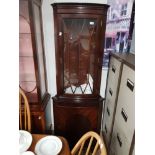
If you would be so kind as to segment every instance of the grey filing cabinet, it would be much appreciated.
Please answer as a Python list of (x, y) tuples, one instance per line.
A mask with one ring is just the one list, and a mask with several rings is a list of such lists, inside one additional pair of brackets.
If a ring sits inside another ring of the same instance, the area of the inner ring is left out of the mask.
[(134, 67), (134, 55), (132, 54), (128, 54), (112, 53), (110, 58), (110, 62), (107, 83), (105, 104), (103, 120), (103, 134), (107, 147), (108, 151), (110, 155), (128, 155), (132, 153), (133, 146), (134, 142), (134, 138), (135, 124), (134, 122), (135, 118), (134, 113), (135, 115), (134, 106), (135, 108), (134, 97), (135, 92)]
[(118, 86), (120, 75), (121, 66), (121, 62), (115, 58), (116, 57), (111, 56), (109, 68), (107, 84), (106, 93), (105, 108), (103, 125), (103, 129), (105, 134), (104, 135), (105, 141), (107, 146), (109, 146), (112, 129), (113, 121), (113, 115), (115, 110), (116, 100)]

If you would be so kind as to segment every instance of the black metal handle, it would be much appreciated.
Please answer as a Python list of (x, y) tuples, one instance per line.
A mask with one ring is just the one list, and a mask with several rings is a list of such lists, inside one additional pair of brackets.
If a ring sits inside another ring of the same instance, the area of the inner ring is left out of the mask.
[(122, 143), (121, 138), (120, 139), (118, 132), (117, 135), (117, 139), (120, 146), (121, 147), (122, 147)]
[(127, 79), (127, 86), (132, 92), (134, 88), (134, 83), (129, 79)]
[(125, 121), (126, 123), (127, 121), (128, 117), (124, 109), (122, 107), (122, 109), (121, 113)]
[(110, 95), (112, 96), (113, 92), (111, 88), (109, 90)]
[(116, 69), (114, 65), (112, 65), (112, 70), (115, 74)]
[(108, 116), (110, 116), (110, 112), (108, 106), (107, 109)]
[(105, 124), (105, 131), (107, 134), (107, 128)]

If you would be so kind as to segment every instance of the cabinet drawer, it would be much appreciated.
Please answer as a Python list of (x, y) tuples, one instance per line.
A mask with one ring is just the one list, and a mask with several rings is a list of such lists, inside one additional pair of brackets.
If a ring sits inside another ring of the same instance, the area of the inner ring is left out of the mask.
[[(104, 127), (103, 131), (104, 130), (106, 134), (105, 133), (106, 138), (106, 142), (108, 146), (109, 145), (110, 139), (112, 137), (110, 137), (112, 129), (113, 117), (113, 110), (114, 109), (110, 108), (115, 106), (108, 106), (112, 104), (109, 102), (109, 103), (108, 103), (105, 105), (104, 116), (103, 129)], [(107, 132), (106, 130), (107, 128)]]
[(120, 62), (116, 59), (113, 57), (111, 57), (110, 62), (110, 67), (108, 76), (108, 80), (106, 92), (106, 100), (105, 104), (109, 104), (109, 107), (111, 110), (113, 114), (113, 110), (115, 106), (115, 102), (117, 93), (118, 82), (120, 73), (121, 62)]
[(110, 140), (111, 130), (109, 125), (106, 121), (106, 124), (105, 122), (103, 126), (104, 136), (106, 137), (104, 137), (106, 142), (107, 148), (109, 145)]
[(104, 117), (104, 123), (108, 123), (109, 127), (109, 132), (111, 132), (113, 120), (114, 113), (115, 107), (115, 100), (114, 99), (112, 100), (107, 94), (107, 97), (105, 102)]
[(113, 119), (113, 111), (109, 108), (109, 104), (107, 105), (105, 105), (105, 111), (104, 115), (105, 121), (106, 122), (108, 123), (110, 128), (111, 128)]
[(109, 70), (108, 79), (108, 85), (112, 86), (112, 89), (115, 91), (117, 88), (119, 76), (121, 64), (122, 63), (113, 57), (111, 57), (110, 62)]
[[(109, 111), (110, 114), (109, 115), (110, 115), (110, 117), (113, 117), (114, 109), (115, 108), (115, 100), (114, 99), (112, 100), (108, 95), (105, 102), (105, 109), (106, 111), (105, 112), (105, 114), (108, 113), (108, 111)], [(109, 110), (108, 110), (109, 109)]]
[(134, 105), (135, 107), (134, 96), (135, 96), (134, 93), (135, 89), (134, 88), (135, 83), (134, 76), (134, 70), (125, 65), (124, 64), (123, 69), (121, 81), (119, 93), (117, 106), (115, 120), (116, 122), (116, 119), (119, 126), (124, 132), (127, 137), (128, 137), (129, 141), (131, 141), (133, 133), (134, 133), (135, 123), (134, 124), (135, 118), (135, 110)]
[(107, 106), (105, 106), (104, 120), (103, 127), (104, 129), (102, 130), (104, 130), (106, 134), (105, 133), (106, 138), (106, 142), (108, 146), (111, 138), (111, 136), (110, 138), (112, 130), (113, 117), (113, 113), (111, 112), (109, 107)]
[(112, 136), (111, 144), (110, 149), (111, 147), (110, 151), (110, 155), (129, 155), (129, 154), (131, 143), (125, 135), (123, 131), (115, 124)]

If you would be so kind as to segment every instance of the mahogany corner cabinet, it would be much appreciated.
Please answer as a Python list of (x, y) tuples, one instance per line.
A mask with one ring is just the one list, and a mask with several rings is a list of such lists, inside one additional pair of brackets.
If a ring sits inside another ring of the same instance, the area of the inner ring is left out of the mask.
[(66, 137), (69, 142), (70, 146), (73, 146), (82, 135), (88, 131), (92, 130), (100, 133), (102, 110), (103, 99), (100, 95), (101, 76), (105, 34), (106, 22), (107, 10), (109, 6), (105, 4), (76, 3), (54, 3), (52, 4), (54, 15), (55, 46), (56, 62), (57, 95), (53, 97), (54, 117), (55, 134), (60, 135)]

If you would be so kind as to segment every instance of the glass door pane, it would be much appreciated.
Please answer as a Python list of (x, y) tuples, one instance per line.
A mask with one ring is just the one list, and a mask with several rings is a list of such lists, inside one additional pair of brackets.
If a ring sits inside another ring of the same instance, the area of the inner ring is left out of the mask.
[(95, 52), (96, 44), (96, 39), (97, 23), (96, 19), (84, 19), (76, 18), (70, 19), (65, 18), (63, 21), (64, 41), (64, 92), (67, 94), (93, 94), (94, 70)]
[(46, 91), (46, 85), (45, 81), (46, 81), (45, 75), (44, 60), (43, 45), (42, 34), (41, 19), (41, 13), (40, 6), (35, 3), (33, 3), (34, 17), (35, 21), (34, 19), (35, 32), (36, 44), (38, 46), (36, 46), (38, 61), (38, 65), (39, 79), (40, 85), (41, 97), (43, 100), (44, 95)]
[(31, 36), (30, 22), (29, 15), (28, 4), (28, 0), (20, 0), (19, 3), (19, 84), (21, 88), (22, 89), (23, 89), (26, 94), (28, 98), (29, 102), (37, 102), (38, 100), (37, 89), (35, 71), (33, 55), (33, 52)]

